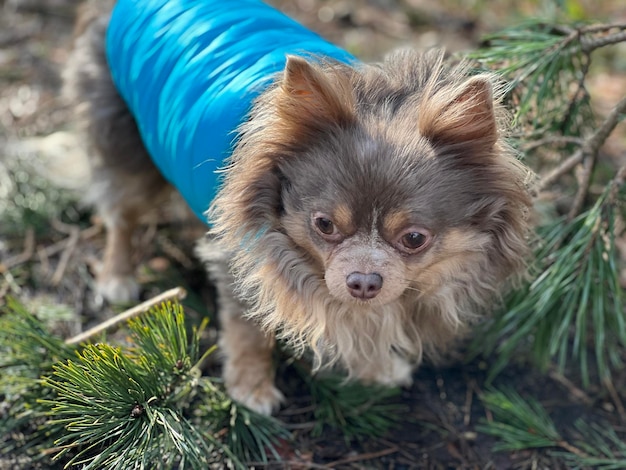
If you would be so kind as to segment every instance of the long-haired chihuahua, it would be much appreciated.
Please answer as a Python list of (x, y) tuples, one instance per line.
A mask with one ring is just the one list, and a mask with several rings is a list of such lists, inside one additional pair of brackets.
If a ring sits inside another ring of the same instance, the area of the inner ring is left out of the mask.
[[(269, 414), (283, 399), (275, 385), (271, 351), (276, 337), (299, 350), (312, 350), (316, 368), (335, 366), (345, 371), (350, 379), (393, 385), (410, 383), (413, 369), (425, 356), (435, 360), (481, 313), (487, 312), (513, 278), (524, 272), (530, 203), (526, 182), (529, 174), (505, 140), (508, 123), (501, 101), (502, 90), (493, 74), (472, 74), (468, 64), (448, 62), (441, 51), (418, 53), (405, 50), (391, 54), (381, 63), (372, 65), (290, 54), (249, 108), (237, 131), (233, 150), (223, 165), (216, 197), (207, 203), (210, 232), (197, 249), (218, 289), (225, 384), (233, 398), (258, 411)], [(144, 145), (137, 120), (112, 81), (104, 46), (110, 15), (92, 4), (79, 18), (74, 48), (65, 73), (65, 89), (84, 125), (93, 166), (89, 197), (105, 220), (108, 235), (102, 268), (97, 278), (99, 291), (110, 301), (127, 301), (139, 295), (131, 261), (131, 234), (140, 216), (160, 202), (167, 184)]]

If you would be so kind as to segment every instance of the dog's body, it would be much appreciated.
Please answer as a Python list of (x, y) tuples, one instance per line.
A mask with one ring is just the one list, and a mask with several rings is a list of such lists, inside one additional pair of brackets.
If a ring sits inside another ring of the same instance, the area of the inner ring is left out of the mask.
[[(354, 379), (387, 384), (410, 384), (412, 368), (426, 355), (436, 358), (497, 295), (511, 277), (523, 270), (526, 251), (527, 213), (531, 202), (524, 185), (527, 173), (503, 141), (504, 120), (493, 91), (493, 78), (488, 75), (469, 77), (467, 66), (446, 64), (440, 51), (421, 54), (398, 52), (378, 66), (289, 57), (284, 68), (256, 101), (248, 118), (238, 130), (238, 139), (210, 212), (213, 240), (201, 244), (197, 252), (206, 262), (219, 291), (225, 383), (234, 399), (267, 414), (279, 403), (282, 394), (274, 387), (271, 357), (273, 334), (315, 353), (318, 367), (338, 364)], [(139, 216), (154, 205), (166, 184), (142, 145), (134, 120), (112, 84), (103, 50), (108, 15), (91, 10), (78, 25), (76, 44), (66, 75), (66, 92), (84, 116), (93, 157), (94, 181), (92, 196), (110, 231), (98, 286), (110, 300), (128, 300), (138, 294), (132, 275), (130, 233)]]

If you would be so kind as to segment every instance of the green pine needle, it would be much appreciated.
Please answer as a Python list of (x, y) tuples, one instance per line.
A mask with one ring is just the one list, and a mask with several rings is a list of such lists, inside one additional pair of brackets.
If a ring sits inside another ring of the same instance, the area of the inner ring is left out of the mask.
[(482, 395), (481, 400), (484, 404), (493, 414), (493, 421), (484, 421), (476, 428), (481, 432), (497, 437), (501, 441), (494, 446), (494, 451), (504, 451), (551, 447), (558, 446), (562, 439), (549, 416), (538, 402), (533, 399), (524, 400), (520, 395), (510, 389), (505, 392), (499, 391), (491, 391)]
[(320, 436), (327, 425), (338, 430), (343, 434), (346, 440), (379, 437), (387, 433), (390, 428), (400, 420), (404, 407), (396, 403), (390, 403), (391, 399), (400, 393), (400, 389), (382, 386), (366, 385), (356, 382), (347, 382), (342, 378), (333, 376), (315, 378), (308, 378), (313, 401), (316, 424), (313, 430), (313, 436)]
[(575, 443), (580, 451), (576, 453), (568, 452), (553, 452), (552, 454), (565, 460), (569, 468), (592, 468), (596, 470), (621, 470), (626, 468), (626, 442), (623, 437), (618, 436), (616, 432), (609, 426), (601, 426), (595, 423), (590, 425), (585, 421), (581, 419), (575, 423), (575, 427), (581, 435), (583, 439)]
[(189, 393), (198, 379), (191, 366), (197, 361), (197, 335), (188, 343), (182, 306), (168, 303), (129, 323), (134, 344), (129, 352), (107, 344), (88, 345), (73, 359), (56, 365), (54, 376), (43, 378), (43, 384), (57, 393), (54, 398), (40, 401), (50, 407), (50, 424), (62, 425), (66, 430), (54, 443), (62, 449), (55, 458), (69, 457), (68, 465), (80, 465), (86, 469), (104, 469), (158, 467), (165, 461), (178, 464), (184, 463), (189, 468), (206, 468), (215, 449), (194, 427), (183, 413), (193, 395)]
[(227, 437), (227, 443), (232, 452), (243, 460), (250, 462), (268, 462), (269, 458), (268, 451), (275, 459), (281, 460), (276, 448), (282, 441), (289, 440), (291, 436), (281, 423), (273, 418), (255, 413), (245, 407), (232, 403), (228, 425), (229, 431)]
[(38, 399), (52, 396), (50, 390), (41, 384), (39, 378), (52, 374), (54, 362), (72, 357), (75, 348), (67, 345), (60, 339), (50, 334), (39, 320), (14, 299), (9, 298), (6, 305), (0, 310), (0, 386), (6, 407), (0, 418), (0, 445), (6, 452), (19, 451), (34, 458), (41, 457), (35, 450), (45, 445), (49, 434), (59, 431), (61, 427), (49, 426), (44, 429), (41, 425), (46, 421), (46, 407), (38, 403)]
[(509, 83), (507, 89), (516, 110), (515, 121), (529, 123), (534, 130), (541, 133), (552, 132), (567, 135), (579, 135), (584, 126), (589, 126), (593, 117), (587, 93), (582, 90), (576, 97), (572, 96), (572, 84), (577, 84), (583, 77), (589, 61), (583, 51), (581, 35), (571, 33), (567, 28), (552, 24), (546, 24), (544, 20), (535, 19), (484, 37), (486, 46), (469, 55), (486, 66), (499, 72)]
[[(490, 381), (524, 348), (529, 348), (534, 359), (543, 369), (554, 360), (562, 371), (571, 364), (577, 364), (584, 385), (588, 386), (591, 380), (590, 362), (595, 360), (600, 381), (609, 380), (613, 369), (621, 365), (617, 350), (626, 344), (626, 335), (623, 295), (619, 280), (615, 242), (615, 227), (616, 207), (609, 201), (607, 191), (594, 206), (569, 223), (560, 220), (538, 231), (543, 243), (536, 252), (536, 264), (533, 275), (534, 281), (512, 294), (507, 303), (507, 308), (485, 324), (485, 335), (479, 335), (480, 341), (474, 342), (473, 349), (488, 355), (497, 351), (497, 359), (490, 372)], [(594, 355), (588, 353), (591, 346)]]
[(483, 420), (477, 427), (478, 431), (495, 437), (500, 440), (494, 447), (494, 451), (511, 451), (535, 448), (549, 448), (549, 454), (562, 460), (571, 469), (593, 468), (599, 470), (617, 470), (626, 468), (626, 442), (609, 426), (601, 427), (597, 424), (589, 424), (580, 418), (574, 425), (582, 438), (574, 445), (564, 440), (556, 429), (555, 425), (543, 407), (534, 399), (524, 399), (517, 393), (511, 390), (504, 391), (492, 390), (480, 396), (485, 406), (494, 414), (491, 421)]
[[(54, 392), (54, 397), (38, 401), (49, 408), (49, 425), (62, 426), (64, 431), (57, 436), (54, 445), (60, 449), (54, 458), (67, 460), (66, 466), (79, 465), (85, 469), (185, 468), (204, 469), (210, 465), (228, 460), (232, 466), (243, 469), (245, 460), (268, 460), (268, 452), (279, 458), (274, 448), (279, 439), (288, 437), (288, 433), (273, 419), (259, 416), (235, 404), (208, 378), (199, 376), (199, 333), (204, 324), (189, 336), (185, 325), (183, 308), (178, 304), (167, 303), (143, 316), (129, 322), (131, 347), (122, 348), (103, 343), (88, 345), (72, 359), (55, 365), (53, 375), (42, 380), (43, 384)], [(223, 439), (216, 436), (226, 434)]]

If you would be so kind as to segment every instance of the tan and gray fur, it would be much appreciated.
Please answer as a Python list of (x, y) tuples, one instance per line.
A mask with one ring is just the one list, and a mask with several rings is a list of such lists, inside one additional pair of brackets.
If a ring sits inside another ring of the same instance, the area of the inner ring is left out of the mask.
[[(526, 184), (529, 173), (504, 141), (508, 124), (494, 76), (487, 74), (471, 76), (467, 65), (447, 63), (441, 50), (418, 53), (405, 50), (389, 55), (382, 64), (350, 66), (290, 57), (283, 73), (256, 101), (248, 121), (240, 128), (238, 143), (224, 171), (224, 181), (210, 210), (211, 235), (199, 243), (197, 253), (205, 262), (220, 294), (221, 346), (226, 387), (236, 400), (267, 414), (283, 399), (273, 381), (272, 350), (275, 336), (315, 355), (315, 368), (337, 366), (353, 379), (392, 385), (410, 383), (412, 370), (426, 356), (434, 360), (481, 314), (489, 310), (512, 280), (524, 271), (530, 202)], [(91, 10), (83, 15), (66, 75), (66, 93), (77, 106), (86, 129), (94, 166), (92, 199), (105, 220), (109, 234), (98, 286), (111, 301), (126, 300), (137, 294), (129, 261), (130, 233), (140, 215), (149, 210), (164, 182), (145, 153), (132, 118), (116, 93), (107, 72), (103, 49), (106, 13)]]

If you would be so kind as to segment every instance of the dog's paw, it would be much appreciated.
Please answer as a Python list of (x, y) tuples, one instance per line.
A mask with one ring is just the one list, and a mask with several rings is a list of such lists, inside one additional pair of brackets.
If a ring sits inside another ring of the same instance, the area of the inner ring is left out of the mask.
[(101, 295), (104, 299), (113, 304), (121, 304), (133, 302), (139, 299), (140, 287), (134, 277), (130, 276), (110, 276), (106, 277), (97, 278), (96, 288), (97, 294)]
[(399, 356), (394, 356), (392, 362), (385, 367), (380, 367), (378, 370), (370, 368), (366, 370), (356, 378), (366, 383), (374, 383), (390, 387), (399, 386), (410, 386), (413, 381), (412, 377), (413, 365), (405, 359)]
[(284, 396), (274, 385), (271, 380), (265, 380), (251, 388), (248, 384), (244, 384), (232, 385), (228, 387), (228, 392), (232, 399), (258, 413), (265, 415), (270, 415), (279, 408), (280, 404), (284, 401)]
[(413, 382), (412, 374), (413, 370), (413, 366), (410, 362), (405, 359), (398, 356), (393, 359), (393, 365), (390, 372), (388, 384), (392, 386), (410, 386)]

